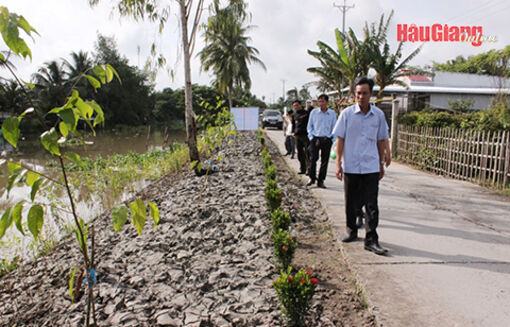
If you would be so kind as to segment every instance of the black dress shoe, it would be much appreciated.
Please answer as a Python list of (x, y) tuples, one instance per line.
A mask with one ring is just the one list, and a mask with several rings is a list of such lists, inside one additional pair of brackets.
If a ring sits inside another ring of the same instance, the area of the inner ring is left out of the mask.
[(294, 155), (291, 155), (291, 159), (294, 159), (295, 158)]
[(316, 183), (315, 182), (315, 181), (310, 179), (308, 183), (307, 182), (306, 186), (310, 186)]
[(325, 186), (323, 181), (319, 181), (318, 183), (318, 187), (321, 188), (326, 189), (326, 186)]
[(373, 252), (378, 255), (384, 255), (387, 251), (387, 250), (381, 247), (378, 243), (379, 242), (370, 242), (372, 243), (367, 243), (364, 245), (364, 249), (368, 251)]
[(307, 174), (306, 173), (305, 171), (301, 171), (297, 173), (301, 175), (303, 174)]
[(345, 233), (343, 237), (342, 238), (342, 242), (347, 243), (351, 242), (357, 239), (357, 234), (355, 233)]

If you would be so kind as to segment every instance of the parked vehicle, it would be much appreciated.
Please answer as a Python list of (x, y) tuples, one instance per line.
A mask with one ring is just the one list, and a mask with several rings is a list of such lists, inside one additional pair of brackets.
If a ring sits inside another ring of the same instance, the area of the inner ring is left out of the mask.
[(275, 127), (279, 129), (283, 129), (283, 118), (279, 110), (269, 109), (267, 109), (263, 111), (262, 116), (262, 128), (271, 127)]

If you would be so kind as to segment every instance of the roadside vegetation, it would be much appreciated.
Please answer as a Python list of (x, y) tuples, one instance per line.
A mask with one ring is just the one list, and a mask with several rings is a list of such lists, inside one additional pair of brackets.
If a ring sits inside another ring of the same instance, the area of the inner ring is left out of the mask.
[[(104, 124), (106, 128), (117, 128), (121, 126), (167, 126), (171, 130), (184, 130), (184, 108), (185, 96), (183, 88), (176, 89), (166, 88), (159, 90), (155, 90), (151, 77), (151, 72), (131, 65), (126, 57), (119, 53), (114, 37), (99, 35), (96, 44), (96, 50), (92, 53), (81, 50), (71, 52), (67, 58), (61, 58), (52, 60), (39, 67), (30, 80), (31, 88), (26, 85), (20, 86), (18, 82), (12, 78), (0, 79), (0, 111), (13, 115), (20, 115), (30, 105), (25, 94), (29, 94), (33, 101), (40, 104), (41, 112), (50, 123), (54, 123), (48, 115), (48, 111), (62, 104), (72, 87), (76, 88), (83, 97), (97, 102), (103, 110), (105, 119)], [(108, 85), (96, 90), (85, 80), (78, 81), (78, 76), (96, 65), (107, 63), (116, 69), (121, 81), (114, 80)], [(221, 101), (226, 101), (226, 96), (214, 87), (194, 84), (192, 87), (194, 96), (192, 102), (194, 112), (200, 115), (217, 114), (217, 112), (210, 112), (200, 105), (204, 101), (215, 105)], [(233, 106), (252, 106), (265, 107), (266, 103), (250, 93), (249, 89), (236, 89), (236, 95), (232, 102)], [(11, 62), (13, 54), (5, 53), (5, 59), (0, 61), (0, 69), (15, 69)], [(22, 121), (23, 130), (39, 130), (38, 124), (30, 121)]]
[[(399, 117), (399, 123), (407, 125), (411, 125), (427, 127), (446, 127), (464, 129), (489, 130), (506, 130), (510, 129), (510, 105), (505, 95), (499, 97), (494, 99), (487, 110), (473, 112), (457, 111), (444, 112), (444, 111), (431, 110), (427, 108), (419, 111), (414, 111)], [(450, 105), (455, 109), (455, 104), (451, 103)]]

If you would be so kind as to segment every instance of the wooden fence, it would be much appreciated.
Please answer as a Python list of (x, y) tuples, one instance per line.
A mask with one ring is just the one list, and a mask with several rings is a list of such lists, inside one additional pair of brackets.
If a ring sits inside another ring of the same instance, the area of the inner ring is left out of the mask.
[(419, 166), (423, 169), (448, 177), (476, 182), (485, 185), (490, 185), (501, 188), (507, 187), (510, 183), (510, 131), (487, 131), (465, 130), (446, 128), (435, 128), (399, 125), (398, 130), (398, 141), (397, 156), (404, 161)]

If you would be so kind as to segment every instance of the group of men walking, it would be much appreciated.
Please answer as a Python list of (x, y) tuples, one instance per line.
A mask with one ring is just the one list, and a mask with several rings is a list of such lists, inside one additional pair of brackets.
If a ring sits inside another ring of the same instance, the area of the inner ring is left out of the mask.
[[(343, 238), (342, 242), (351, 242), (357, 239), (358, 229), (362, 226), (361, 219), (364, 215), (366, 235), (364, 249), (381, 255), (387, 251), (379, 245), (376, 229), (379, 219), (379, 213), (377, 200), (379, 180), (384, 177), (384, 168), (391, 164), (391, 154), (389, 146), (388, 126), (383, 112), (369, 102), (374, 84), (372, 80), (362, 78), (357, 81), (355, 88), (355, 104), (344, 109), (338, 118), (334, 110), (328, 108), (328, 97), (325, 93), (318, 97), (318, 108), (306, 111), (298, 99), (293, 102), (293, 113), (289, 115), (291, 127), (286, 130), (287, 140), (290, 136), (294, 140), (300, 167), (299, 174), (307, 174), (309, 178), (307, 186), (311, 186), (316, 183), (319, 188), (326, 188), (325, 182), (332, 144), (336, 137), (336, 176), (339, 180), (344, 182), (344, 189), (346, 221), (346, 233)], [(317, 163), (320, 157), (320, 168), (317, 176)]]

